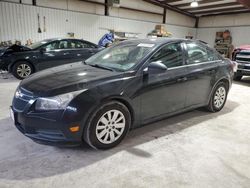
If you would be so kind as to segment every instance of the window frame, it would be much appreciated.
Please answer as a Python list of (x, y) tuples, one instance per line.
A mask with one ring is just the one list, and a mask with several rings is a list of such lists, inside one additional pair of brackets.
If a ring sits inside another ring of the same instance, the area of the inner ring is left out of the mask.
[(171, 67), (166, 70), (170, 70), (182, 68), (186, 65), (185, 62), (185, 52), (184, 45), (184, 41), (174, 41), (172, 42), (171, 42), (163, 44), (160, 46), (158, 48), (155, 52), (153, 52), (146, 62), (144, 66), (143, 67), (142, 65), (143, 69), (147, 67), (150, 63), (151, 58), (163, 48), (168, 45), (175, 44), (179, 44), (181, 45), (182, 59), (182, 65), (174, 67)]
[(71, 48), (69, 49), (75, 50), (90, 49), (96, 49), (99, 47), (93, 43), (83, 40), (73, 39), (68, 40), (71, 42), (75, 42), (76, 43), (77, 42), (84, 43), (90, 46), (94, 46), (90, 48)]
[(202, 48), (206, 49), (207, 53), (208, 54), (212, 52), (214, 52), (214, 50), (210, 48), (209, 47), (202, 44), (196, 41), (185, 41), (184, 44), (185, 58), (184, 62), (185, 60), (185, 65), (187, 66), (191, 66), (204, 64), (218, 62), (223, 60), (219, 55), (215, 53), (214, 56), (215, 56), (219, 59), (217, 60), (210, 60), (198, 63), (188, 64), (188, 53), (187, 44), (192, 43), (193, 43)]

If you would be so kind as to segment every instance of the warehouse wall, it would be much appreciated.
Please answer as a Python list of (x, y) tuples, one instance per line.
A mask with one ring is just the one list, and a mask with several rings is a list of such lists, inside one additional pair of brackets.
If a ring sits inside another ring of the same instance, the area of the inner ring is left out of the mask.
[[(93, 14), (63, 10), (35, 6), (16, 3), (0, 2), (0, 41), (13, 40), (20, 40), (24, 43), (29, 38), (35, 41), (41, 40), (46, 38), (59, 37), (65, 37), (68, 32), (74, 32), (76, 38), (82, 38), (97, 43), (100, 37), (108, 31), (105, 28), (118, 30), (121, 31), (141, 33), (138, 36), (143, 39), (154, 27), (159, 22), (145, 21), (141, 21), (133, 19), (119, 18), (110, 16), (110, 17)], [(174, 20), (173, 18), (170, 23), (166, 25), (168, 31), (172, 32), (174, 37), (184, 37), (187, 35), (196, 35), (196, 28), (179, 26), (177, 25), (184, 25), (181, 23), (177, 23), (173, 26)], [(37, 33), (38, 27), (37, 15), (39, 12), (41, 19), (41, 26), (43, 30), (43, 16), (46, 16), (46, 27), (47, 31), (42, 33)], [(99, 8), (95, 8), (97, 14)], [(39, 2), (46, 2), (46, 0), (42, 1), (36, 1)], [(180, 18), (176, 18), (177, 21)]]
[(214, 46), (215, 35), (217, 31), (223, 31), (226, 29), (230, 30), (231, 34), (232, 34), (233, 42), (234, 46), (237, 46), (246, 44), (250, 44), (250, 17), (250, 13), (246, 13), (244, 14), (225, 15), (221, 16), (212, 16), (200, 18), (199, 25), (199, 29), (197, 29), (197, 38), (203, 40), (207, 42), (211, 45)]

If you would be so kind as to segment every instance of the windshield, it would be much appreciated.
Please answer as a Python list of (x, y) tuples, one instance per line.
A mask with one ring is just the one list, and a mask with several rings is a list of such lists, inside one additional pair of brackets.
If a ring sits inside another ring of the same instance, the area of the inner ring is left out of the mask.
[(34, 49), (38, 48), (43, 45), (51, 41), (47, 40), (42, 40), (44, 41), (40, 41), (33, 44), (29, 46), (29, 48)]
[(119, 71), (124, 71), (128, 70), (140, 62), (151, 50), (154, 45), (155, 44), (145, 44), (139, 43), (141, 44), (135, 43), (131, 44), (125, 43), (127, 44), (120, 44), (110, 48), (105, 49), (85, 61), (86, 64), (91, 65), (97, 65)]

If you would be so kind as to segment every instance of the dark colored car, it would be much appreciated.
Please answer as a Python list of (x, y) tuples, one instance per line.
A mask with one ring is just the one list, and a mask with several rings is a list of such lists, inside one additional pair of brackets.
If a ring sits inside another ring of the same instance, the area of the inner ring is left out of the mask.
[(243, 76), (250, 76), (250, 45), (245, 45), (235, 49), (232, 56), (233, 57), (232, 59), (238, 63), (237, 71), (234, 76), (234, 80), (239, 81), (241, 80)]
[(79, 144), (85, 141), (94, 148), (107, 149), (119, 144), (129, 130), (140, 126), (144, 124), (165, 118), (169, 116), (193, 109), (204, 106), (212, 112), (220, 111), (224, 105), (233, 79), (233, 67), (231, 61), (220, 56), (217, 52), (200, 42), (196, 41), (177, 39), (143, 39), (137, 40), (125, 41), (104, 50), (91, 57), (84, 62), (61, 66), (34, 74), (21, 82), (16, 91), (12, 104), (12, 116), (16, 126), (23, 134), (37, 142), (48, 144)]
[(8, 48), (0, 48), (0, 70), (7, 70), (12, 73), (15, 77), (19, 79), (23, 79), (27, 77), (33, 73), (44, 69), (75, 62), (84, 60), (88, 58), (97, 52), (101, 50), (98, 46), (90, 42), (78, 39), (48, 39), (35, 43), (29, 47), (17, 45), (14, 45)]

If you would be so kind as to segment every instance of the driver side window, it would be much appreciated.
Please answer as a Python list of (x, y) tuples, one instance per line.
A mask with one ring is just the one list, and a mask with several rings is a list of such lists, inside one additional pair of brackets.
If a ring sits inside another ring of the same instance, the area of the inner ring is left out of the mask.
[(56, 42), (52, 42), (48, 44), (43, 47), (44, 49), (45, 47), (46, 51), (49, 51), (57, 49), (58, 45), (58, 41), (54, 41)]
[(168, 44), (163, 47), (158, 51), (154, 55), (151, 59), (150, 62), (158, 61), (162, 63), (168, 67), (169, 68), (171, 68), (181, 66), (183, 65), (183, 61), (182, 50), (181, 43), (171, 43), (173, 44)]

